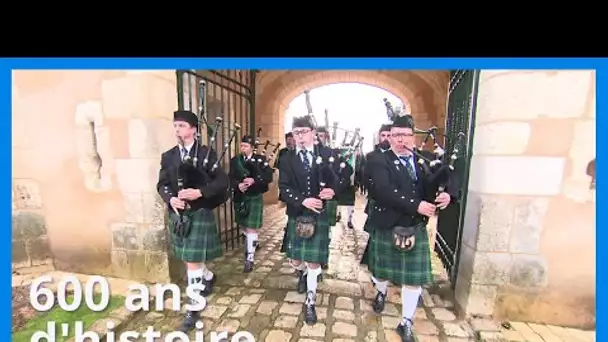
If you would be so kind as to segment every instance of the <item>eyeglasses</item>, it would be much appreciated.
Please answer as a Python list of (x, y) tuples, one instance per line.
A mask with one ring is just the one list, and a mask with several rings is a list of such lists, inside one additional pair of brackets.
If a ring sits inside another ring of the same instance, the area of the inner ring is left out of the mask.
[(415, 135), (411, 133), (391, 133), (391, 135), (393, 138), (397, 138), (412, 137)]
[(313, 130), (307, 129), (303, 129), (301, 130), (293, 130), (292, 133), (294, 136), (298, 136), (305, 135), (311, 132)]

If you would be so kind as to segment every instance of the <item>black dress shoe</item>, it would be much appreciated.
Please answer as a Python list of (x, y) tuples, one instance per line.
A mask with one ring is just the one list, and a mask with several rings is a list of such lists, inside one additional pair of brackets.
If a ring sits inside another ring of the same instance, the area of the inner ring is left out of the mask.
[(298, 271), (299, 278), (298, 281), (297, 288), (297, 292), (301, 294), (307, 292), (307, 274), (304, 273), (304, 271)]
[(336, 218), (336, 221), (337, 223), (341, 221), (341, 216), (339, 213)]
[(385, 306), (386, 298), (386, 294), (381, 293), (383, 292), (378, 291), (376, 296), (372, 304), (372, 307), (375, 313), (380, 313), (384, 310)]
[(208, 296), (212, 293), (214, 284), (216, 280), (217, 276), (214, 274), (212, 278), (209, 280), (203, 279), (203, 284), (205, 285), (205, 289), (200, 293), (204, 296)]
[(324, 270), (328, 269), (328, 264), (323, 264), (322, 263), (321, 268)]
[(412, 321), (408, 319), (406, 319), (405, 323), (401, 323), (397, 326), (396, 330), (401, 339), (402, 342), (415, 342), (415, 340), (412, 327)]
[(199, 320), (200, 314), (199, 312), (192, 311), (188, 311), (181, 326), (179, 330), (182, 332), (187, 333), (193, 329), (194, 329), (197, 321)]
[[(200, 316), (200, 312), (198, 311), (188, 311), (186, 314), (183, 322), (179, 329), (182, 332), (187, 333), (191, 330), (195, 328), (196, 322), (199, 320)], [(188, 297), (187, 303), (191, 305), (195, 304), (196, 302)]]
[(351, 229), (355, 228), (354, 227), (353, 223), (350, 221), (347, 223), (347, 227)]
[(254, 266), (254, 262), (253, 261), (245, 260), (244, 265), (244, 273), (248, 273), (252, 272)]
[(317, 323), (317, 317), (316, 310), (314, 302), (314, 300), (316, 296), (314, 293), (310, 292), (309, 291), (308, 296), (309, 301), (305, 304), (305, 323), (309, 325), (313, 325)]

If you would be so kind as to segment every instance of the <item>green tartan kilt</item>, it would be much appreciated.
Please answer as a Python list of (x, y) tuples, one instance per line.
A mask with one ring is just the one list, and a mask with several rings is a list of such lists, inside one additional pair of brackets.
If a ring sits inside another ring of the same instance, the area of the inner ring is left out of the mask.
[(297, 236), (295, 230), (295, 217), (288, 217), (287, 232), (287, 239), (286, 254), (288, 258), (295, 260), (303, 261), (312, 263), (327, 264), (329, 255), (329, 223), (325, 212), (322, 212), (318, 219), (315, 233), (310, 239), (303, 239)]
[(339, 206), (351, 206), (355, 204), (356, 190), (357, 189), (353, 186), (349, 186), (345, 191), (338, 196), (337, 201)]
[(263, 219), (263, 197), (260, 193), (260, 195), (250, 197), (246, 197), (243, 199), (247, 202), (249, 209), (248, 215), (245, 217), (240, 217), (240, 215), (236, 215), (236, 223), (243, 228), (247, 228), (258, 229), (262, 227)]
[(398, 251), (393, 245), (392, 234), (392, 230), (385, 230), (373, 229), (362, 262), (368, 265), (370, 271), (377, 279), (389, 280), (398, 285), (403, 285), (420, 286), (429, 284), (433, 281), (429, 242), (428, 234), (426, 228), (417, 230), (414, 248), (407, 252)]
[(338, 202), (335, 200), (328, 200), (326, 203), (326, 211), (329, 222), (329, 226), (335, 226), (337, 222), (337, 212)]
[(186, 237), (177, 236), (173, 231), (174, 223), (174, 218), (178, 215), (173, 212), (170, 212), (169, 228), (171, 233), (171, 241), (173, 253), (175, 257), (185, 262), (190, 262), (194, 263), (199, 262), (209, 261), (222, 256), (223, 252), (215, 216), (212, 210), (202, 208), (194, 212), (188, 213), (191, 223), (191, 229), (190, 234)]

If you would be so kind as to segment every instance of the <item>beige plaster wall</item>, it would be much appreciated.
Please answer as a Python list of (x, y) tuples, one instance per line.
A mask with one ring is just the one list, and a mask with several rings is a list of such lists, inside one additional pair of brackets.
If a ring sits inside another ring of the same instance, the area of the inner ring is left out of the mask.
[(88, 71), (14, 71), (12, 85), (13, 113), (12, 169), (13, 185), (13, 264), (15, 268), (54, 261), (56, 268), (68, 271), (104, 274), (151, 280), (167, 279), (168, 265), (163, 210), (155, 191), (159, 165), (160, 153), (174, 144), (171, 134), (171, 116), (177, 105), (175, 71)]
[(595, 191), (591, 186), (592, 179), (587, 173), (588, 164), (595, 159), (595, 71), (518, 71), (501, 70), (481, 72), (470, 180), (456, 297), (463, 309), (470, 314), (494, 314), (498, 317), (587, 328), (595, 326)]

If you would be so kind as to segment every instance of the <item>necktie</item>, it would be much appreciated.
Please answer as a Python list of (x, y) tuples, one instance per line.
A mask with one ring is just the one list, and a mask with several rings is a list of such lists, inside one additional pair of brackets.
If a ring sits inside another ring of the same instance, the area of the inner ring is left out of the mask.
[(307, 152), (306, 150), (302, 150), (298, 153), (300, 153), (304, 167), (305, 167), (306, 171), (310, 171), (311, 166), (310, 163)]
[(181, 158), (183, 161), (188, 154), (188, 151), (184, 148), (186, 147), (182, 147), (181, 150), (182, 158)]
[(416, 174), (413, 167), (410, 162), (410, 160), (412, 156), (411, 155), (409, 156), (400, 156), (399, 158), (404, 161), (405, 166), (408, 173), (413, 180), (417, 180)]

